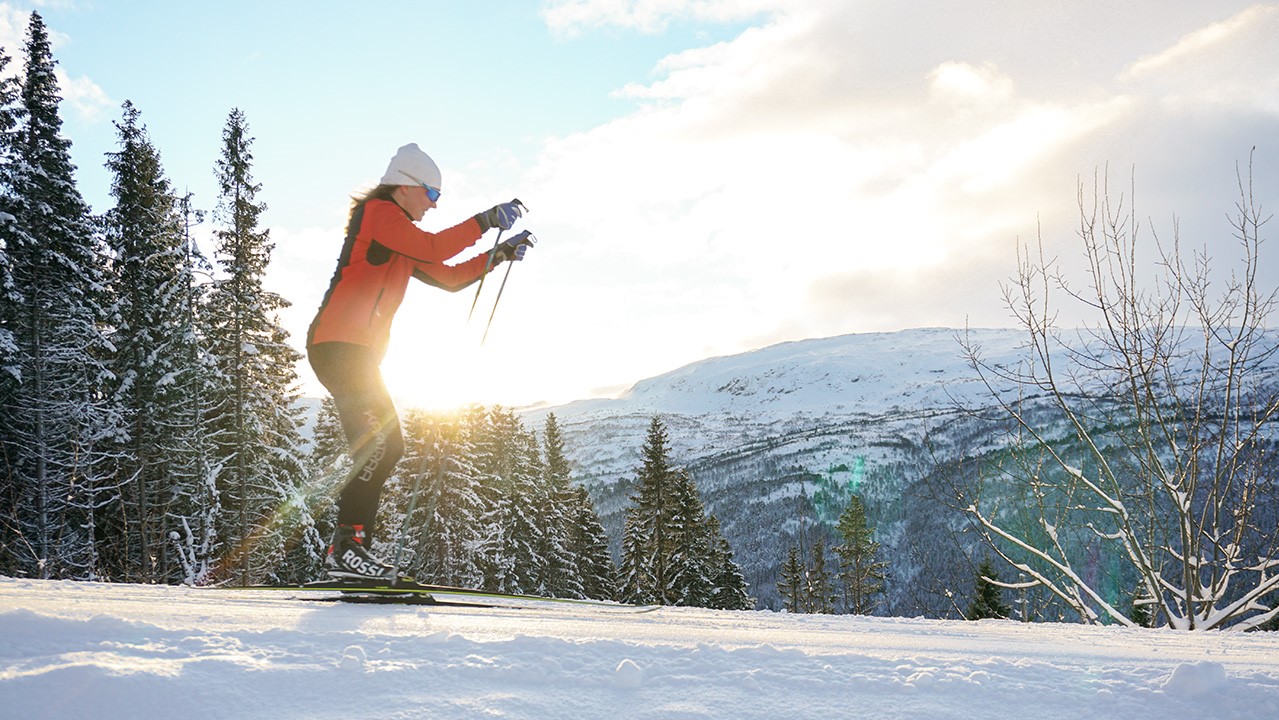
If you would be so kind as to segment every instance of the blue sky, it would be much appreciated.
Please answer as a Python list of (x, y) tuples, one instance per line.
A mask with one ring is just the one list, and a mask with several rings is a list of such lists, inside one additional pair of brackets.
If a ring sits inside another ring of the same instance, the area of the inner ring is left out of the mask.
[[(1185, 0), (1059, 3), (848, 0), (546, 0), (542, 2), (385, 2), (376, 4), (276, 2), (163, 3), (62, 1), (0, 3), (0, 43), (17, 55), (29, 10), (39, 9), (53, 33), (63, 84), (63, 115), (82, 192), (99, 212), (110, 202), (103, 154), (113, 149), (120, 102), (138, 106), (172, 181), (210, 209), (215, 199), (212, 172), (228, 110), (243, 108), (255, 138), (256, 170), (276, 251), (267, 283), (296, 305), (281, 318), (298, 343), (332, 273), (350, 195), (374, 183), (398, 145), (416, 141), (442, 165), (446, 195), (421, 225), (436, 230), (516, 195), (532, 208), (524, 223), (542, 242), (511, 278), (488, 343), (480, 348), (481, 323), (464, 323), (471, 298), (417, 287), (401, 310), (384, 370), (404, 403), (439, 406), (474, 400), (512, 405), (595, 396), (698, 359), (801, 338), (926, 326), (1012, 326), (998, 286), (1014, 272), (1016, 245), (1042, 232), (1050, 253), (1078, 266), (1076, 182), (1108, 167), (1115, 187), (1136, 187), (1139, 218), (1168, 235), (1176, 212), (1184, 240), (1230, 260), (1233, 248), (1226, 217), (1236, 202), (1235, 168), (1255, 147), (1258, 197), (1274, 198), (1279, 171), (1279, 3)], [(303, 385), (319, 392), (303, 366)]]
[(416, 141), (454, 164), (499, 150), (528, 158), (534, 154), (543, 138), (586, 130), (634, 107), (634, 102), (610, 96), (611, 91), (646, 75), (663, 56), (694, 43), (732, 36), (734, 26), (676, 27), (659, 34), (611, 29), (587, 35), (557, 35), (546, 28), (535, 2), (387, 2), (372, 10), (347, 3), (251, 2), (223, 1), (206, 3), (96, 2), (55, 3), (38, 8), (56, 37), (55, 59), (70, 76), (91, 81), (102, 91), (90, 113), (63, 112), (68, 134), (76, 142), (83, 192), (96, 206), (107, 202), (108, 177), (96, 158), (113, 147), (120, 103), (129, 99), (140, 109), (172, 179), (207, 187), (229, 108), (244, 109), (257, 139), (258, 176), (291, 186), (268, 189), (269, 203), (282, 217), (295, 218), (327, 202), (308, 195), (341, 173), (374, 173), (400, 142)]

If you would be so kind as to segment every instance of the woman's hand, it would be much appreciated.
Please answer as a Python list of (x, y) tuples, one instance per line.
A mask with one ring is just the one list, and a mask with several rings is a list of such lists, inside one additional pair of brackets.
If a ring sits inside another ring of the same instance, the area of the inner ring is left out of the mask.
[(498, 244), (494, 251), (494, 260), (507, 261), (522, 261), (529, 248), (535, 244), (536, 238), (530, 232), (526, 230)]
[(517, 198), (510, 202), (497, 205), (490, 209), (478, 214), (474, 217), (480, 225), (483, 233), (494, 227), (508, 231), (523, 214), (523, 206)]

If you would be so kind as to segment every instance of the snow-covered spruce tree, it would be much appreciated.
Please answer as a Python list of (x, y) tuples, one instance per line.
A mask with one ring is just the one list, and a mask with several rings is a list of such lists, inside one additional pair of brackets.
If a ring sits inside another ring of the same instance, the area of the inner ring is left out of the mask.
[(659, 417), (653, 417), (648, 430), (645, 443), (641, 451), (643, 460), (637, 474), (636, 494), (631, 497), (632, 505), (626, 512), (622, 549), (620, 598), (623, 602), (673, 604), (675, 598), (665, 595), (669, 586), (670, 532), (665, 522), (672, 512), (675, 500), (671, 486), (674, 473), (668, 454), (668, 434)]
[(17, 561), (16, 545), (26, 540), (20, 535), (18, 524), (19, 486), (7, 461), (9, 449), (16, 440), (11, 434), (13, 426), (10, 414), (16, 406), (20, 368), (19, 353), (14, 341), (13, 328), (21, 307), (21, 295), (17, 292), (12, 275), (11, 260), (6, 247), (7, 239), (17, 228), (11, 225), (17, 219), (11, 213), (16, 203), (13, 193), (12, 173), (16, 159), (16, 145), (19, 111), (20, 84), (18, 78), (10, 73), (8, 67), (12, 59), (0, 46), (0, 575), (17, 575), (21, 569)]
[(216, 482), (221, 468), (214, 456), (213, 447), (207, 432), (209, 398), (217, 393), (211, 357), (204, 349), (200, 315), (209, 288), (204, 279), (210, 277), (211, 265), (198, 249), (192, 231), (193, 226), (203, 222), (204, 212), (194, 208), (192, 194), (186, 193), (176, 201), (182, 225), (183, 259), (177, 284), (182, 294), (181, 319), (185, 335), (181, 348), (185, 354), (183, 371), (174, 378), (173, 385), (178, 389), (175, 413), (179, 425), (190, 429), (185, 435), (189, 447), (174, 463), (175, 481), (166, 524), (172, 554), (180, 570), (178, 579), (185, 584), (200, 584), (210, 579), (216, 562), (217, 526), (222, 510)]
[(834, 614), (835, 591), (833, 579), (826, 553), (825, 536), (819, 533), (813, 544), (812, 555), (812, 563), (807, 572), (805, 594), (807, 600), (806, 611), (819, 614)]
[(346, 444), (332, 399), (325, 397), (316, 421), (310, 452), (304, 459), (303, 482), (298, 483), (292, 491), (288, 504), (287, 538), (284, 555), (277, 577), (292, 583), (300, 583), (325, 578), (324, 563), (336, 523), (337, 497), (343, 483), (349, 476), (351, 463), (346, 451)]
[(348, 453), (349, 447), (332, 397), (325, 397), (322, 401), (313, 432), (306, 474), (309, 480), (298, 488), (305, 511), (298, 519), (298, 541), (290, 544), (285, 564), (295, 576), (318, 579), (323, 573), (323, 565), (328, 544), (336, 526), (337, 498), (343, 484), (349, 478), (352, 463)]
[[(1240, 266), (1224, 280), (1204, 252), (1185, 257), (1176, 228), (1170, 243), (1155, 237), (1158, 263), (1142, 261), (1136, 214), (1099, 179), (1089, 200), (1082, 182), (1079, 188), (1080, 228), (1089, 273), (1082, 289), (1068, 283), (1054, 264), (1019, 251), (1020, 271), (1006, 291), (1006, 301), (1026, 331), (1028, 354), (1021, 368), (998, 367), (986, 362), (974, 341), (964, 341), (969, 361), (1013, 425), (1018, 459), (988, 474), (985, 484), (960, 498), (994, 550), (1033, 583), (1046, 588), (1083, 621), (1137, 624), (1125, 612), (1129, 596), (1120, 589), (1139, 583), (1157, 623), (1184, 630), (1257, 627), (1279, 616), (1279, 549), (1274, 508), (1279, 506), (1273, 426), (1279, 418), (1279, 387), (1272, 368), (1279, 346), (1279, 334), (1267, 329), (1277, 292), (1260, 285), (1263, 216), (1253, 194), (1251, 172), (1239, 174), (1240, 199), (1231, 225), (1240, 247)], [(1083, 331), (1068, 333), (1056, 327), (1055, 292), (1087, 307), (1096, 319)], [(1034, 526), (1015, 527), (1019, 515), (1000, 501), (1016, 488), (1028, 493)], [(1098, 560), (1123, 567), (1123, 578), (1089, 571)]]
[(544, 560), (537, 552), (544, 543), (544, 528), (538, 523), (537, 506), (545, 501), (540, 490), (542, 469), (535, 436), (528, 432), (513, 413), (500, 407), (489, 410), (489, 426), (488, 451), (482, 463), (484, 474), (491, 479), (495, 499), (484, 522), (484, 544), (482, 552), (485, 589), (513, 593), (534, 593), (539, 591), (539, 579), (543, 574)]
[(159, 155), (139, 119), (140, 112), (126, 101), (121, 122), (116, 123), (120, 150), (108, 154), (107, 168), (113, 173), (111, 192), (117, 203), (104, 216), (105, 235), (112, 254), (110, 332), (109, 338), (115, 350), (111, 358), (113, 396), (122, 418), (116, 474), (121, 494), (110, 515), (115, 530), (108, 535), (116, 561), (110, 569), (111, 576), (122, 580), (152, 582), (181, 578), (180, 563), (170, 562), (168, 532), (177, 488), (199, 482), (202, 420), (191, 404), (191, 394), (198, 391), (199, 353), (192, 327), (190, 296), (192, 277), (187, 270), (188, 256), (181, 206), (163, 172)]
[(995, 619), (1005, 619), (1010, 617), (1012, 610), (1004, 601), (1002, 597), (1003, 590), (993, 564), (988, 558), (980, 563), (974, 585), (973, 599), (965, 612), (965, 619), (970, 620)]
[(833, 549), (838, 558), (839, 569), (838, 576), (842, 590), (845, 611), (854, 614), (871, 614), (877, 605), (877, 598), (883, 591), (887, 563), (878, 559), (879, 544), (874, 541), (874, 529), (868, 526), (865, 510), (860, 497), (853, 495), (839, 518), (837, 529), (844, 542)]
[(543, 427), (543, 471), (539, 487), (540, 506), (534, 508), (538, 525), (542, 528), (541, 542), (536, 551), (542, 560), (542, 572), (539, 582), (539, 592), (550, 596), (580, 598), (585, 596), (582, 559), (574, 557), (571, 545), (580, 508), (578, 496), (571, 485), (570, 466), (564, 451), (564, 442), (555, 413), (549, 413)]
[(324, 473), (337, 472), (342, 468), (350, 468), (349, 445), (337, 412), (336, 404), (331, 396), (326, 396), (322, 401), (313, 432), (310, 460), (314, 471)]
[[(399, 527), (407, 528), (404, 540), (405, 569), (417, 577), (439, 583), (565, 597), (612, 597), (615, 573), (602, 526), (588, 499), (569, 486), (557, 500), (549, 473), (568, 472), (553, 431), (550, 455), (561, 454), (550, 471), (540, 455), (537, 440), (508, 409), (473, 406), (455, 419), (413, 411), (405, 419), (406, 456), (386, 487), (379, 525), (388, 529), (377, 548), (388, 557), (394, 552)], [(557, 547), (569, 573), (552, 586), (549, 569)], [(421, 473), (421, 493), (412, 516), (406, 520), (414, 479)], [(554, 543), (546, 539), (557, 532), (564, 536)], [(557, 502), (567, 506), (559, 509), (546, 508)]]
[(732, 549), (722, 531), (720, 522), (714, 514), (707, 518), (706, 531), (710, 549), (709, 565), (711, 570), (712, 590), (706, 606), (713, 609), (740, 610), (750, 610), (753, 604), (748, 592), (748, 586), (740, 566), (734, 561)]
[(216, 377), (217, 392), (209, 398), (208, 416), (216, 466), (221, 468), (217, 486), (223, 509), (217, 534), (223, 553), (222, 574), (244, 583), (276, 577), (288, 542), (293, 541), (304, 500), (295, 490), (305, 481), (300, 450), (298, 391), (294, 367), (299, 355), (289, 345), (277, 315), (288, 303), (277, 294), (264, 289), (261, 283), (273, 250), (268, 231), (259, 228), (259, 218), (267, 207), (256, 199), (261, 187), (252, 177), (252, 141), (243, 112), (233, 108), (223, 131), (223, 152), (215, 167), (220, 192), (215, 212), (216, 259), (222, 270), (205, 308), (207, 343)]
[[(331, 533), (323, 536), (314, 524), (311, 479), (306, 472), (305, 443), (301, 436), (304, 413), (295, 365), (300, 356), (289, 344), (289, 334), (278, 321), (278, 317), (272, 317), (269, 332), (271, 341), (263, 351), (267, 372), (263, 377), (267, 387), (275, 390), (275, 403), (261, 406), (264, 419), (263, 458), (272, 466), (276, 481), (288, 490), (285, 502), (276, 510), (274, 526), (284, 543), (284, 557), (267, 576), (271, 579), (288, 583), (297, 583), (312, 579), (316, 570), (316, 563), (326, 555)], [(272, 567), (264, 562), (264, 569)]]
[(777, 583), (778, 592), (782, 599), (784, 608), (789, 612), (794, 613), (806, 612), (809, 604), (806, 592), (807, 587), (805, 566), (800, 557), (800, 549), (798, 545), (791, 545), (788, 550), (787, 558), (781, 566), (781, 576)]
[(445, 508), (449, 516), (438, 518), (454, 525), (457, 540), (463, 542), (462, 553), (454, 556), (452, 562), (465, 561), (477, 574), (468, 586), (481, 587), (497, 575), (501, 559), (495, 554), (501, 549), (498, 511), (499, 481), (497, 470), (502, 451), (499, 442), (495, 439), (492, 418), (489, 408), (476, 405), (468, 408), (462, 418), (459, 439), (466, 448), (459, 454), (462, 465), (455, 464), (453, 448), (449, 449), (447, 470), (461, 472), (461, 476), (449, 478), (443, 492), (457, 505)]
[[(484, 580), (479, 560), (482, 542), (481, 527), (492, 503), (476, 460), (478, 445), (485, 432), (487, 412), (475, 405), (458, 418), (431, 417), (421, 413), (410, 413), (406, 423), (406, 455), (400, 466), (400, 471), (389, 480), (382, 505), (385, 511), (378, 525), (398, 530), (406, 512), (412, 479), (403, 476), (422, 470), (422, 495), (413, 518), (407, 524), (406, 545), (412, 553), (411, 574), (428, 582), (478, 588)], [(390, 544), (379, 544), (385, 557), (394, 550)]]
[(104, 361), (108, 348), (102, 331), (105, 252), (93, 231), (88, 208), (75, 186), (68, 141), (61, 136), (60, 98), (46, 29), (39, 14), (32, 12), (25, 49), (27, 58), (16, 109), (18, 119), (5, 169), (5, 207), (0, 208), (0, 240), (8, 260), (6, 327), (11, 342), (7, 372), (11, 378), (6, 406), (3, 468), (15, 503), (12, 534), (8, 544), (17, 574), (42, 577), (93, 578), (97, 573), (98, 509), (116, 493), (110, 477), (111, 454), (117, 420), (103, 391), (109, 377)]
[(672, 487), (676, 499), (667, 526), (670, 534), (671, 550), (668, 566), (668, 597), (673, 597), (676, 605), (702, 607), (709, 606), (715, 588), (714, 579), (717, 569), (712, 566), (712, 542), (708, 531), (704, 508), (691, 477), (685, 468), (675, 470)]
[(573, 500), (570, 531), (568, 541), (569, 555), (573, 558), (583, 597), (598, 599), (613, 599), (617, 593), (617, 569), (608, 548), (607, 535), (587, 490), (582, 486), (572, 488)]
[(624, 531), (620, 597), (623, 601), (669, 605), (709, 606), (716, 591), (715, 580), (722, 568), (716, 567), (718, 540), (710, 532), (701, 499), (687, 471), (672, 466), (668, 453), (668, 435), (659, 417), (653, 417), (642, 452), (643, 462), (637, 473), (636, 493), (627, 512)]

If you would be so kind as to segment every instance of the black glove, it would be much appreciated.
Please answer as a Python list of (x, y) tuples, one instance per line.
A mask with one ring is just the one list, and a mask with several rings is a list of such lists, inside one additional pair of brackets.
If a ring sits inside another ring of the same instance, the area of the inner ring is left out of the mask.
[(514, 199), (510, 202), (500, 204), (473, 217), (479, 224), (483, 233), (492, 228), (499, 228), (503, 230), (509, 230), (518, 218), (522, 216), (524, 207), (518, 199)]
[(536, 239), (527, 229), (498, 244), (494, 250), (494, 264), (506, 261), (518, 261), (523, 260), (525, 253), (535, 244)]

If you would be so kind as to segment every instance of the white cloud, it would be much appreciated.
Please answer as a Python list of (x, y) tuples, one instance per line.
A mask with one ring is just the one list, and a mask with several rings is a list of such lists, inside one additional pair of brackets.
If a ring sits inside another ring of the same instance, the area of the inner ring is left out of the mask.
[[(906, 11), (893, 2), (790, 2), (732, 40), (674, 54), (659, 62), (653, 82), (628, 84), (617, 93), (638, 103), (635, 112), (591, 130), (548, 142), (524, 185), (539, 188), (539, 231), (568, 245), (541, 258), (574, 267), (546, 269), (568, 283), (586, 273), (606, 273), (612, 282), (592, 290), (591, 303), (573, 305), (574, 327), (589, 327), (604, 348), (624, 347), (633, 334), (664, 338), (655, 353), (675, 364), (674, 352), (727, 352), (786, 338), (921, 325), (1007, 322), (998, 283), (1013, 274), (1015, 242), (1033, 238), (1041, 221), (1050, 250), (1074, 262), (1076, 182), (1109, 163), (1125, 180), (1135, 167), (1144, 210), (1165, 218), (1171, 203), (1193, 197), (1192, 206), (1171, 205), (1180, 213), (1218, 224), (1233, 200), (1214, 183), (1251, 145), (1274, 136), (1249, 136), (1223, 147), (1230, 122), (1195, 125), (1166, 104), (1173, 95), (1210, 90), (1238, 59), (1234, 42), (1247, 36), (1257, 94), (1236, 93), (1225, 99), (1227, 113), (1261, 113), (1276, 130), (1267, 89), (1279, 74), (1273, 54), (1272, 5), (1204, 21), (1205, 7), (1149, 3), (1117, 9), (1102, 1), (1039, 11), (1020, 3), (994, 3), (982, 13), (938, 0)], [(547, 22), (557, 29), (611, 25), (650, 29), (670, 19), (704, 17), (716, 3), (565, 2), (547, 6)], [(1160, 71), (1190, 63), (1201, 69), (1189, 86), (1167, 87)], [(1154, 54), (1136, 48), (1157, 47), (1167, 36), (1190, 38)], [(640, 359), (623, 352), (610, 363), (627, 367)], [(1223, 154), (1185, 154), (1198, 143)], [(1173, 192), (1176, 183), (1194, 184), (1194, 192)], [(630, 317), (624, 328), (609, 320)]]
[(0, 3), (0, 46), (11, 59), (9, 67), (9, 72), (16, 72), (20, 71), (26, 33), (31, 12), (17, 9), (6, 3)]
[(86, 76), (72, 78), (60, 68), (56, 68), (55, 74), (64, 102), (72, 108), (87, 122), (97, 122), (105, 118), (117, 104), (108, 97), (104, 90), (91, 79)]
[(941, 64), (930, 73), (930, 89), (936, 99), (962, 104), (983, 104), (992, 102), (1003, 103), (1013, 98), (1015, 84), (992, 63), (987, 63), (977, 66), (964, 62), (948, 61)]
[[(118, 105), (91, 78), (84, 76), (72, 78), (60, 67), (56, 67), (55, 74), (63, 101), (87, 122), (93, 123), (103, 120), (111, 109)], [(25, 48), (31, 12), (15, 8), (7, 3), (0, 3), (0, 46), (10, 59), (6, 74), (21, 76), (25, 61)], [(53, 28), (48, 28), (50, 43), (54, 51), (70, 42), (69, 37)], [(75, 7), (71, 2), (37, 2), (36, 6)]]
[(542, 16), (548, 27), (555, 32), (571, 35), (606, 26), (615, 26), (629, 28), (648, 33), (661, 32), (671, 21), (684, 20), (718, 23), (746, 20), (783, 7), (789, 4), (778, 0), (551, 0), (543, 5)]
[(71, 10), (77, 8), (79, 4), (76, 0), (31, 0), (36, 7), (43, 8), (49, 8), (63, 10)]
[(1274, 50), (1274, 24), (1279, 15), (1279, 5), (1270, 4), (1252, 6), (1222, 21), (1213, 23), (1186, 34), (1174, 45), (1158, 53), (1141, 58), (1126, 68), (1120, 76), (1124, 79), (1136, 79), (1149, 74), (1163, 71), (1192, 62), (1205, 59), (1211, 60), (1209, 54), (1227, 44), (1261, 40), (1268, 41), (1269, 47), (1257, 47), (1256, 50)]
[(1209, 104), (1227, 107), (1254, 106), (1272, 113), (1279, 112), (1279, 12), (1279, 4), (1253, 5), (1229, 17), (1186, 34), (1168, 48), (1135, 61), (1120, 72), (1117, 79), (1120, 85), (1153, 98), (1167, 105), (1191, 108)]

